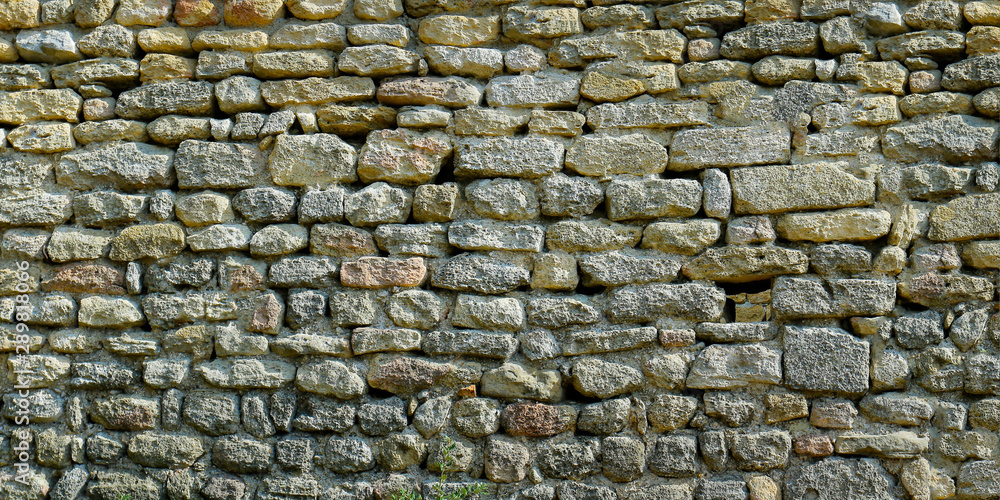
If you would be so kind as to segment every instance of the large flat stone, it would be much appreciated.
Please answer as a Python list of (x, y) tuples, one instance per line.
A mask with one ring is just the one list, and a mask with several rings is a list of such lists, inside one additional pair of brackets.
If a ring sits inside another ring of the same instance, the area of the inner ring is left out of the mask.
[(580, 98), (580, 80), (574, 77), (561, 75), (520, 75), (518, 76), (504, 76), (493, 78), (485, 90), (487, 103), (492, 107), (575, 107)]
[(196, 115), (211, 115), (214, 107), (213, 84), (206, 82), (172, 82), (147, 84), (121, 93), (118, 98), (115, 112), (120, 118), (148, 120), (167, 114)]
[(780, 351), (759, 345), (735, 345), (713, 344), (699, 353), (692, 366), (685, 384), (687, 388), (700, 389), (732, 389), (746, 386), (752, 383), (780, 384), (782, 376)]
[(865, 434), (839, 435), (836, 440), (836, 450), (838, 454), (853, 455), (861, 455), (892, 459), (911, 458), (917, 458), (928, 449), (929, 437), (918, 437), (915, 433), (907, 431), (900, 431), (895, 433), (885, 434)]
[(780, 237), (792, 241), (807, 241), (819, 243), (835, 241), (868, 241), (877, 239), (888, 234), (892, 220), (892, 215), (888, 211), (877, 209), (849, 208), (827, 212), (785, 214), (779, 217), (776, 228)]
[(653, 321), (662, 316), (672, 316), (694, 320), (707, 321), (714, 321), (721, 315), (725, 301), (725, 293), (722, 289), (698, 283), (687, 283), (683, 284), (665, 284), (631, 285), (613, 289), (608, 295), (609, 301), (604, 310), (613, 322), (644, 322)]
[(600, 177), (619, 174), (646, 175), (662, 173), (666, 168), (668, 161), (667, 149), (643, 134), (631, 134), (617, 137), (589, 135), (578, 138), (568, 150), (566, 156), (566, 168), (582, 175)]
[(28, 122), (43, 120), (64, 120), (74, 124), (78, 122), (83, 100), (77, 93), (69, 89), (41, 89), (6, 93), (0, 92), (0, 123), (18, 125)]
[(468, 140), (457, 144), (455, 150), (454, 168), (456, 177), (505, 177), (538, 178), (561, 170), (565, 148), (562, 144), (552, 140), (534, 137), (516, 138), (503, 137), (483, 140)]
[(951, 115), (915, 123), (894, 125), (888, 128), (882, 138), (882, 150), (886, 157), (905, 162), (922, 162), (930, 160), (940, 160), (953, 163), (963, 163), (975, 161), (996, 159), (997, 153), (998, 125), (996, 121), (965, 115)]
[(267, 81), (260, 84), (260, 90), (262, 98), (268, 104), (277, 108), (301, 104), (316, 105), (337, 102), (349, 102), (370, 99), (375, 96), (376, 88), (370, 77), (341, 76), (327, 79), (315, 77), (298, 80), (285, 80)]
[(290, 363), (270, 360), (244, 359), (228, 360), (221, 359), (197, 366), (196, 370), (202, 374), (207, 382), (218, 387), (229, 389), (244, 389), (259, 388), (276, 389), (285, 385), (295, 379), (295, 366)]
[(941, 30), (926, 30), (885, 38), (878, 41), (876, 45), (883, 60), (897, 60), (902, 61), (910, 57), (928, 57), (936, 59), (943, 59), (960, 58), (965, 50), (965, 36), (962, 32)]
[(765, 214), (791, 211), (825, 209), (871, 205), (875, 200), (875, 185), (874, 181), (857, 178), (846, 170), (847, 163), (816, 162), (805, 165), (774, 165), (731, 169), (730, 173), (735, 211), (739, 214)]
[(268, 164), (272, 179), (277, 185), (292, 186), (324, 186), (338, 182), (351, 182), (357, 179), (355, 168), (356, 153), (353, 147), (349, 145), (333, 134), (291, 135), (281, 134), (278, 138), (268, 158)]
[(682, 271), (689, 278), (695, 280), (705, 279), (722, 282), (746, 282), (766, 279), (786, 274), (802, 274), (808, 271), (808, 257), (804, 252), (775, 246), (754, 246), (734, 245), (718, 248), (711, 248), (685, 264)]
[(818, 51), (819, 41), (818, 26), (812, 23), (792, 23), (767, 22), (752, 24), (725, 34), (720, 48), (720, 53), (724, 58), (737, 60), (756, 59), (772, 55), (805, 56), (813, 55)]
[(955, 199), (947, 203), (936, 206), (931, 212), (928, 238), (940, 241), (956, 241), (983, 238), (991, 238), (1000, 236), (1000, 194), (994, 193), (987, 193), (967, 196)]
[(805, 391), (828, 392), (850, 395), (860, 395), (869, 389), (870, 354), (868, 342), (860, 340), (845, 331), (835, 328), (791, 327), (785, 326), (784, 331), (784, 362), (785, 384), (788, 388)]
[(542, 250), (545, 237), (545, 232), (542, 226), (531, 224), (518, 224), (489, 220), (467, 220), (459, 222), (452, 223), (448, 229), (448, 241), (452, 245), (465, 250), (503, 250), (537, 252)]
[(669, 169), (677, 171), (695, 170), (711, 167), (732, 167), (787, 162), (791, 154), (791, 134), (786, 126), (773, 124), (764, 126), (703, 128), (680, 131), (674, 135), (670, 149)]
[(37, 189), (30, 190), (6, 190), (0, 191), (0, 226), (52, 226), (65, 223), (72, 215), (71, 197), (67, 195), (52, 193)]
[(973, 57), (947, 65), (944, 69), (941, 84), (944, 89), (959, 92), (978, 92), (993, 87), (1000, 86), (1000, 53)]
[(709, 121), (709, 109), (707, 104), (701, 101), (683, 102), (678, 103), (653, 100), (638, 100), (630, 102), (600, 104), (586, 111), (587, 123), (593, 129), (615, 128), (622, 129), (667, 128), (704, 125)]
[(198, 189), (202, 188), (227, 189), (253, 187), (266, 171), (266, 163), (258, 148), (250, 145), (208, 142), (193, 140), (187, 140), (181, 143), (176, 153), (174, 165), (177, 173), (178, 186), (182, 189)]
[(803, 500), (811, 498), (818, 500), (890, 500), (897, 498), (894, 492), (895, 480), (875, 459), (854, 459), (828, 458), (819, 462), (790, 469), (786, 477), (785, 498), (792, 500)]
[(689, 217), (694, 215), (700, 210), (702, 202), (702, 189), (699, 182), (689, 179), (623, 179), (612, 181), (606, 188), (606, 202), (608, 218), (614, 221), (634, 219), (647, 219), (661, 217)]
[(879, 316), (887, 314), (892, 311), (896, 300), (896, 284), (894, 280), (866, 278), (853, 278), (833, 279), (826, 282), (816, 276), (804, 276), (798, 277), (784, 276), (776, 279), (772, 297), (772, 306), (775, 312), (779, 316), (791, 319), (816, 318), (839, 318), (853, 316)]
[(162, 188), (170, 187), (174, 180), (172, 165), (174, 152), (169, 148), (140, 143), (120, 142), (63, 155), (56, 168), (57, 184), (77, 189), (89, 189), (109, 185), (119, 189)]

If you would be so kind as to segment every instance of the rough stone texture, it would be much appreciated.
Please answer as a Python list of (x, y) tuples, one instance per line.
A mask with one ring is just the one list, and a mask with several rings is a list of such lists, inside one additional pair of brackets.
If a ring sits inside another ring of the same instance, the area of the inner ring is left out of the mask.
[(846, 171), (847, 164), (829, 163), (811, 163), (807, 165), (785, 165), (739, 168), (730, 170), (735, 212), (743, 214), (762, 214), (792, 211), (825, 209), (869, 205), (875, 201), (875, 183), (858, 178)]
[[(1000, 270), (1000, 169), (997, 165), (1000, 106), (1000, 3), (993, 1), (752, 0), (475, 2), (464, 0), (0, 0), (0, 268), (0, 343), (7, 383), (0, 412), (0, 499), (321, 500), (398, 498), (402, 486), (430, 490), (446, 472), (445, 493), (480, 483), (486, 499), (982, 499), (1000, 497), (996, 432), (1000, 427), (997, 281)], [(10, 481), (17, 470), (21, 407), (31, 418), (26, 482)]]
[[(671, 143), (669, 169), (683, 171), (711, 167), (728, 167), (785, 162), (789, 160), (791, 139), (788, 129), (778, 124), (764, 127), (742, 127), (691, 129), (682, 131), (676, 134)], [(719, 143), (730, 145), (726, 148), (717, 148)]]

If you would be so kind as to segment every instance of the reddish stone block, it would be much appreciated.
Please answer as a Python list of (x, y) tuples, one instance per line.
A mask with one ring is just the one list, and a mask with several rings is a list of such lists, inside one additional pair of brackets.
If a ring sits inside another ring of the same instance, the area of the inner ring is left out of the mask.
[(432, 362), (417, 358), (399, 357), (385, 363), (376, 363), (369, 373), (368, 382), (371, 387), (388, 391), (397, 394), (413, 394), (436, 384), (440, 378), (452, 370), (451, 365)]
[(232, 292), (237, 292), (251, 290), (264, 290), (264, 277), (252, 265), (244, 265), (232, 270), (229, 275), (229, 290)]
[(222, 15), (217, 5), (210, 0), (177, 0), (174, 10), (174, 19), (179, 26), (192, 27), (213, 26), (219, 24), (222, 20)]
[(661, 344), (666, 347), (683, 347), (693, 345), (696, 340), (696, 333), (692, 330), (680, 330), (659, 330), (659, 339)]
[(833, 454), (834, 450), (833, 442), (829, 436), (817, 434), (810, 434), (798, 436), (793, 440), (794, 451), (799, 454), (814, 457), (824, 457)]
[(368, 288), (382, 288), (395, 286), (410, 287), (421, 285), (426, 276), (426, 268), (422, 258), (395, 259), (380, 257), (363, 257), (356, 261), (342, 263), (341, 271), (341, 280), (343, 285), (351, 287)]
[(556, 435), (570, 429), (576, 418), (575, 411), (570, 407), (549, 405), (534, 403), (523, 402), (509, 405), (504, 409), (501, 415), (501, 424), (507, 433), (514, 436), (521, 435), (535, 437), (544, 437)]
[(274, 295), (268, 294), (263, 296), (257, 301), (248, 330), (269, 333), (277, 333), (279, 327), (282, 319), (282, 305)]
[(41, 283), (41, 290), (82, 293), (94, 293), (116, 295), (124, 294), (126, 290), (123, 286), (123, 275), (119, 270), (103, 265), (76, 265), (59, 268), (53, 277)]

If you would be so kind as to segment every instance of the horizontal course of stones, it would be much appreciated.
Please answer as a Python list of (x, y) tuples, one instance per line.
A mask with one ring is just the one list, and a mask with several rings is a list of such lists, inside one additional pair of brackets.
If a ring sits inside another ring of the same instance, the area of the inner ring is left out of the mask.
[[(0, 499), (287, 500), (386, 499), (401, 488), (424, 488), (447, 472), (446, 490), (483, 484), (483, 499), (1000, 499), (1000, 325), (996, 297), (1000, 251), (1000, 204), (997, 138), (1000, 112), (1000, 2), (795, 0), (590, 1), (352, 0), (0, 0), (0, 393)], [(15, 370), (30, 386), (31, 473), (13, 482), (18, 412)], [(28, 261), (29, 315), (17, 308), (22, 262)], [(33, 355), (17, 358), (13, 351), (26, 340)], [(15, 337), (17, 320), (30, 325), (28, 337)]]

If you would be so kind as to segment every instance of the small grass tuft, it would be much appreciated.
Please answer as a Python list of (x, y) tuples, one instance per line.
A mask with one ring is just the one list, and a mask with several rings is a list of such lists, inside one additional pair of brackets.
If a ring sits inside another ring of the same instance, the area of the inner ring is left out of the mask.
[(442, 450), (443, 460), (437, 464), (442, 472), (437, 482), (431, 486), (431, 496), (423, 495), (411, 489), (401, 488), (391, 496), (391, 500), (463, 500), (486, 491), (485, 484), (465, 485), (449, 493), (445, 493), (445, 486), (447, 479), (447, 475), (445, 471), (454, 465), (453, 451), (457, 443), (445, 435), (444, 440), (445, 444)]

